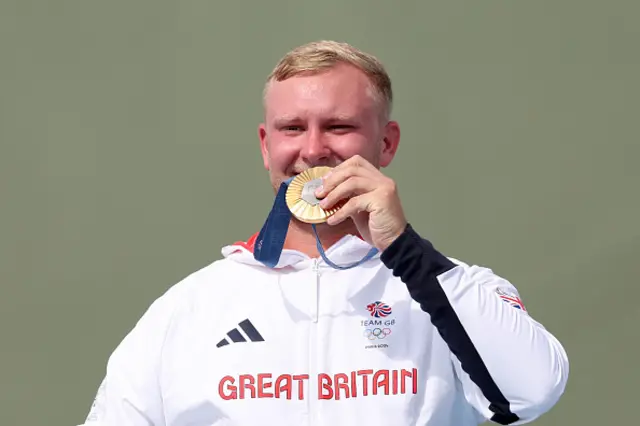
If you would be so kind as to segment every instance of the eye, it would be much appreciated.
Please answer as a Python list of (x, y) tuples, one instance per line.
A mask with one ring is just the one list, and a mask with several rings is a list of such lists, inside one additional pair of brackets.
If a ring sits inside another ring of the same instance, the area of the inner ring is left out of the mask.
[(301, 132), (304, 130), (302, 126), (294, 125), (285, 125), (280, 128), (280, 131), (287, 134), (293, 134)]
[(334, 132), (341, 133), (346, 133), (355, 129), (355, 126), (347, 124), (335, 124), (330, 126), (329, 125), (329, 129)]

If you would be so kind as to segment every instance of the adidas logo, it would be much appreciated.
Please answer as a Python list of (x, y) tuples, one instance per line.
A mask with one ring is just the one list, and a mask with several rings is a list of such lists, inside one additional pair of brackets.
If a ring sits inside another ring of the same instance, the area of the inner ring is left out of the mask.
[(228, 339), (233, 343), (247, 342), (248, 340), (252, 342), (257, 342), (264, 341), (264, 339), (254, 326), (248, 318), (238, 324), (240, 328), (234, 328), (227, 333), (228, 338), (224, 338), (215, 345), (219, 348), (227, 345), (230, 343)]

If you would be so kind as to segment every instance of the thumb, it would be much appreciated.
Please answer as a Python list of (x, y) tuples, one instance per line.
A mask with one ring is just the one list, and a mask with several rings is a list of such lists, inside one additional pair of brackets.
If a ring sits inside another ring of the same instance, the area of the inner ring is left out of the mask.
[(373, 244), (371, 237), (371, 233), (369, 227), (369, 213), (365, 211), (356, 214), (352, 216), (353, 221), (362, 237), (363, 237), (368, 244)]

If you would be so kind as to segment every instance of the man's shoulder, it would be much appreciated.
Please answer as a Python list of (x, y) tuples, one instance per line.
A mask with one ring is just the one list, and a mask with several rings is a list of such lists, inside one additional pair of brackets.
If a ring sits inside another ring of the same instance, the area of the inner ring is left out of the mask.
[(163, 296), (174, 297), (180, 297), (199, 292), (204, 289), (210, 289), (222, 286), (229, 279), (240, 273), (243, 265), (228, 259), (223, 258), (215, 260), (188, 274), (172, 285), (169, 288)]
[(136, 333), (146, 333), (150, 336), (156, 333), (164, 334), (180, 318), (188, 317), (190, 313), (196, 311), (203, 301), (224, 298), (224, 293), (229, 291), (228, 280), (242, 273), (238, 268), (243, 266), (226, 259), (219, 259), (211, 262), (200, 268), (195, 270), (167, 287), (163, 291), (153, 298), (135, 324)]
[(502, 275), (495, 272), (493, 268), (481, 264), (467, 263), (456, 258), (448, 257), (451, 262), (455, 264), (459, 271), (453, 271), (454, 275), (458, 272), (477, 283), (501, 295), (505, 295), (513, 297), (519, 300), (520, 294), (517, 288), (509, 279)]
[(469, 274), (476, 277), (489, 276), (497, 276), (492, 268), (488, 266), (484, 265), (461, 260), (447, 255), (447, 259), (453, 263), (457, 267)]

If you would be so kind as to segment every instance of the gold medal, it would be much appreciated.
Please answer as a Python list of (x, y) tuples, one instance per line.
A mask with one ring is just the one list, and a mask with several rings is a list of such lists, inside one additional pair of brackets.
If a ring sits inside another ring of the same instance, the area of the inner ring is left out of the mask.
[(295, 177), (288, 186), (286, 194), (286, 203), (293, 216), (299, 220), (306, 223), (315, 224), (323, 223), (332, 215), (337, 212), (344, 202), (339, 202), (330, 209), (326, 210), (322, 209), (319, 205), (320, 200), (315, 196), (316, 189), (322, 185), (322, 177), (328, 173), (331, 169), (330, 167), (322, 166), (306, 170)]

